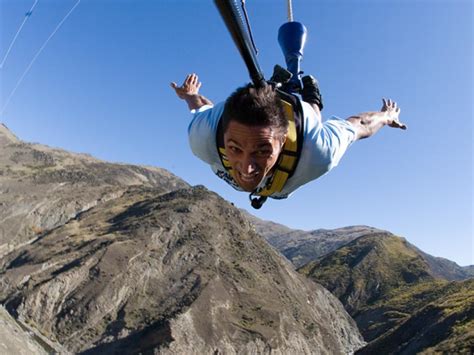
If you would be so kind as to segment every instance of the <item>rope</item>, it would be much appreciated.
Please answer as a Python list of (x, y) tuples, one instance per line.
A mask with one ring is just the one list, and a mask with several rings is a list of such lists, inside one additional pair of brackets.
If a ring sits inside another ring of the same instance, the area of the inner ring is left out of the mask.
[(245, 0), (241, 0), (241, 3), (245, 18), (247, 27), (247, 31), (249, 35), (251, 42), (252, 45), (256, 55), (258, 55), (258, 50), (254, 41), (253, 35), (249, 20), (247, 12), (245, 6)]
[(24, 78), (27, 74), (38, 57), (44, 49), (48, 43), (60, 28), (62, 25), (79, 4), (81, 0), (78, 0), (76, 3), (60, 22), (40, 48), (31, 61), (22, 75), (17, 82), (14, 88), (10, 94), (0, 112), (0, 117), (4, 112), (11, 99), (20, 85)]
[(23, 21), (20, 26), (15, 35), (1, 63), (0, 64), (0, 69), (2, 69), (7, 58), (12, 48), (16, 41), (16, 40), (20, 33), (23, 27), (31, 15), (34, 9), (37, 4), (38, 0), (35, 0), (34, 4), (32, 6), (28, 12), (26, 14)]
[(287, 0), (288, 6), (288, 22), (293, 22), (293, 20), (294, 22), (293, 17), (292, 0)]

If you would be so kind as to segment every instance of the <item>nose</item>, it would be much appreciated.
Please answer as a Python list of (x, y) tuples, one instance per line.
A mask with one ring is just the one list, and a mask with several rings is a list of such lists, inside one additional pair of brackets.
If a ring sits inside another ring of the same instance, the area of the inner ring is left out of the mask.
[(247, 174), (251, 174), (255, 172), (257, 170), (257, 166), (255, 160), (250, 156), (246, 157), (245, 157), (242, 163), (243, 173)]

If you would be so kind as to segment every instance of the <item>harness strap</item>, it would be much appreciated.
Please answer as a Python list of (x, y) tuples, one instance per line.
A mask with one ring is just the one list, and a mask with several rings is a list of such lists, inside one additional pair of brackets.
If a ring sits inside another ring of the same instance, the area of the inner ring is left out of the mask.
[(283, 105), (284, 112), (289, 124), (286, 141), (280, 154), (280, 156), (276, 164), (276, 168), (271, 179), (265, 188), (256, 194), (260, 196), (269, 196), (276, 192), (281, 192), (289, 177), (295, 169), (298, 158), (297, 149), (298, 148), (297, 141), (297, 134), (295, 121), (295, 117), (292, 105), (288, 102), (282, 99), (281, 101)]

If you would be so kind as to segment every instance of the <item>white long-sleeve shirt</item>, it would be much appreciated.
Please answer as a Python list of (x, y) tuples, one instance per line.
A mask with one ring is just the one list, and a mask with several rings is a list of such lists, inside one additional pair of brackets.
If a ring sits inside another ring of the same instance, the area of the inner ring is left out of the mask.
[[(355, 129), (350, 122), (334, 117), (322, 123), (317, 117), (315, 112), (310, 105), (305, 102), (301, 101), (304, 116), (303, 145), (301, 153), (296, 169), (293, 174), (287, 181), (281, 192), (274, 193), (270, 197), (278, 199), (286, 198), (294, 191), (301, 186), (324, 175), (337, 165), (348, 148), (356, 138)], [(206, 105), (197, 110), (192, 110), (193, 118), (188, 128), (189, 143), (194, 154), (199, 158), (210, 165), (215, 174), (239, 191), (243, 191), (223, 166), (217, 149), (216, 140), (217, 127), (223, 113), (225, 102), (214, 105)], [(257, 189), (265, 187), (268, 177), (260, 183)]]

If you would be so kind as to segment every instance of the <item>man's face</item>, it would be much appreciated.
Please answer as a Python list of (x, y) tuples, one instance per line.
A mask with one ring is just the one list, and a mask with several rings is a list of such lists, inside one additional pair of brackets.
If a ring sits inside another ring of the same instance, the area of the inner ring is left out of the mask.
[(277, 161), (279, 155), (283, 146), (286, 136), (270, 127), (252, 126), (248, 126), (231, 120), (224, 135), (224, 143), (227, 157), (234, 172), (234, 178), (241, 188), (248, 192), (252, 192), (272, 169)]

